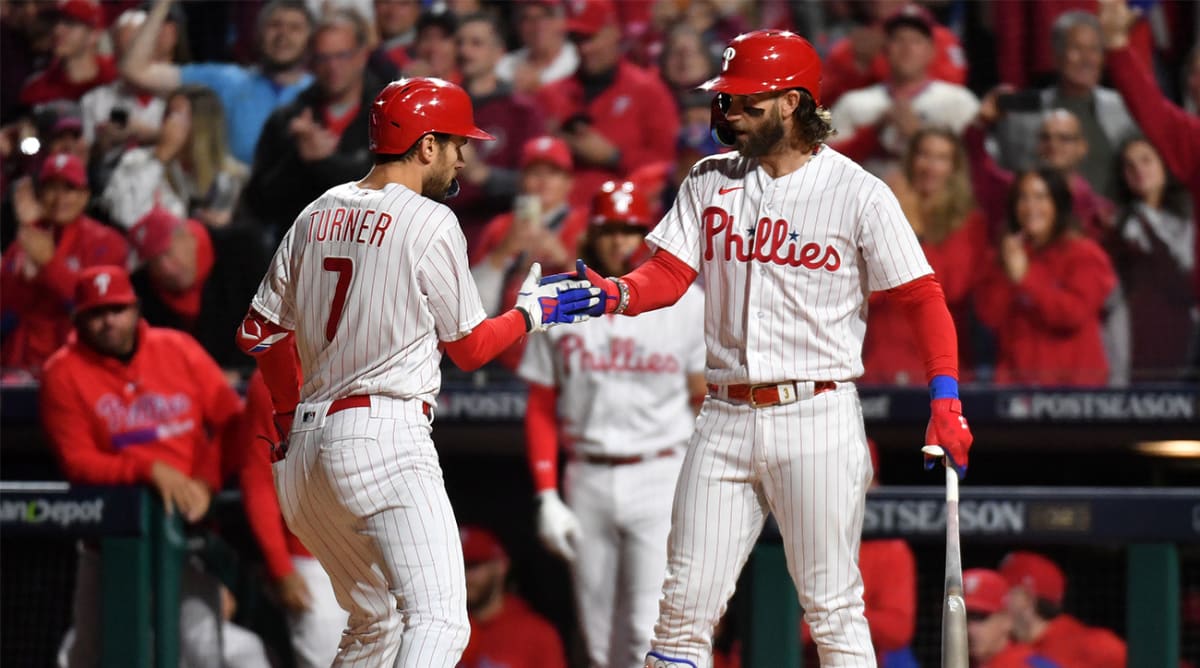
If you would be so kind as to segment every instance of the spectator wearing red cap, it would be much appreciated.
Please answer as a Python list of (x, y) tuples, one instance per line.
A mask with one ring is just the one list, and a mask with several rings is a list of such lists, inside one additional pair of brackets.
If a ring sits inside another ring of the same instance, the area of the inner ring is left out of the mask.
[(1034, 664), (1029, 661), (1036, 655), (1028, 645), (1013, 642), (1010, 638), (1012, 627), (1012, 618), (1007, 608), (1008, 582), (997, 572), (989, 569), (975, 568), (963, 572), (963, 596), (968, 618), (967, 634), (971, 668), (1029, 668), (1033, 665), (1046, 667), (1046, 662)]
[[(569, 148), (563, 140), (550, 136), (541, 136), (527, 141), (521, 149), (519, 194), (511, 211), (495, 217), (482, 229), (470, 258), (472, 274), (477, 284), (485, 311), (494, 315), (514, 303), (519, 286), (530, 265), (535, 261), (541, 263), (545, 274), (565, 269), (576, 251), (579, 238), (587, 226), (586, 210), (570, 206), (568, 199), (572, 186), (572, 159)], [(500, 357), (500, 362), (512, 368), (520, 361), (521, 342)]]
[(1062, 612), (1066, 583), (1064, 574), (1054, 562), (1044, 556), (1032, 552), (1018, 551), (1008, 554), (1001, 562), (998, 570), (1010, 586), (1007, 601), (1008, 610), (1012, 616), (1014, 638), (1020, 642), (1028, 643), (1034, 652), (1064, 668), (1124, 668), (1126, 664), (1126, 645), (1118, 636), (1107, 629), (1087, 626), (1079, 620)]
[(13, 205), (18, 223), (17, 239), (6, 250), (0, 263), (3, 296), (4, 326), (0, 363), (4, 368), (23, 369), (36, 374), (47, 357), (65, 341), (70, 330), (70, 315), (76, 282), (80, 271), (95, 265), (124, 265), (128, 258), (128, 246), (120, 234), (83, 214), (90, 194), (83, 162), (74, 155), (56, 154), (47, 158), (41, 167), (36, 195), (28, 178), (18, 181), (13, 188)]
[(520, 93), (533, 94), (544, 86), (566, 79), (575, 73), (579, 64), (579, 56), (575, 45), (567, 39), (567, 27), (564, 4), (555, 0), (523, 0), (515, 6), (516, 28), (522, 47), (503, 56), (495, 69), (498, 76)]
[(520, 152), (526, 142), (543, 133), (545, 123), (540, 110), (531, 97), (516, 93), (496, 76), (496, 66), (504, 52), (504, 40), (501, 27), (491, 15), (480, 13), (460, 18), (457, 35), (457, 51), (463, 86), (471, 98), (477, 126), (496, 137), (495, 141), (468, 144), (463, 149), (466, 166), (459, 172), (461, 191), (449, 204), (456, 214), (470, 243), (498, 210), (504, 210), (518, 190)]
[[(884, 81), (888, 78), (889, 68), (887, 57), (883, 52), (884, 33), (883, 20), (907, 4), (907, 0), (888, 0), (851, 6), (853, 24), (848, 35), (834, 42), (823, 63), (822, 100), (828, 105), (832, 105), (847, 92)], [(967, 61), (957, 35), (952, 30), (934, 21), (932, 31), (935, 52), (929, 70), (930, 78), (964, 86), (967, 79)]]
[(176, 328), (191, 332), (200, 310), (204, 285), (213, 267), (214, 259), (212, 242), (204, 225), (193, 219), (182, 220), (163, 208), (157, 206), (140, 219), (130, 231), (128, 237), (142, 267), (134, 276), (134, 282), (142, 299), (142, 313), (152, 325)]
[(31, 106), (59, 99), (77, 100), (92, 88), (108, 83), (116, 78), (117, 72), (111, 57), (101, 55), (97, 51), (103, 25), (101, 6), (91, 0), (60, 0), (55, 9), (52, 53), (53, 59), (46, 69), (36, 74), (26, 82), (20, 92), (20, 103)]
[(883, 23), (885, 38), (883, 50), (888, 62), (888, 76), (884, 82), (848, 92), (831, 107), (833, 126), (838, 131), (837, 142), (854, 140), (859, 133), (874, 133), (878, 140), (878, 149), (861, 162), (876, 175), (884, 175), (897, 167), (910, 138), (922, 127), (937, 126), (948, 127), (957, 134), (974, 118), (979, 105), (977, 98), (964, 86), (934, 79), (929, 72), (935, 52), (933, 37), (935, 22), (927, 10), (917, 4), (908, 4), (892, 14)]
[(466, 572), (467, 604), (471, 629), (469, 642), (457, 668), (565, 668), (566, 662), (562, 643), (555, 628), (517, 595), (506, 591), (509, 562), (507, 554), (496, 537), (485, 528), (464, 525), (460, 530)]
[[(241, 410), (241, 402), (220, 371), (195, 341), (182, 332), (151, 327), (139, 317), (137, 301), (127, 273), (122, 266), (98, 265), (82, 270), (74, 286), (74, 333), (45, 364), (40, 393), (40, 411), (46, 436), (68, 482), (80, 485), (150, 485), (169, 512), (178, 511), (188, 523), (196, 523), (206, 514), (213, 490), (219, 486), (218, 444)], [(184, 604), (181, 608), (181, 655), (186, 661), (212, 660), (222, 652), (217, 611), (210, 602), (219, 600), (219, 582), (191, 566), (184, 566)], [(79, 554), (74, 616), (74, 640), (67, 652), (69, 666), (89, 665), (98, 655), (100, 602), (96, 596), (103, 577), (100, 553), (84, 545)], [(257, 653), (266, 666), (260, 643)]]
[(568, 3), (568, 30), (580, 53), (580, 67), (573, 77), (546, 87), (539, 93), (539, 100), (557, 131), (570, 147), (577, 169), (571, 200), (576, 206), (587, 206), (591, 197), (604, 181), (624, 177), (637, 167), (654, 161), (674, 159), (679, 120), (670, 92), (657, 76), (636, 66), (623, 57), (617, 15), (612, 0), (578, 0)]

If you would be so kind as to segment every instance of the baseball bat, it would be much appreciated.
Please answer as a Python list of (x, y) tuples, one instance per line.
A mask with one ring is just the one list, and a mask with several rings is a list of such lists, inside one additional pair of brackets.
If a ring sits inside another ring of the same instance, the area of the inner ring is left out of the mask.
[(959, 499), (957, 474), (953, 466), (946, 465), (945, 469), (946, 475), (946, 551), (944, 600), (942, 624), (942, 668), (969, 668), (969, 659), (967, 639), (967, 621), (963, 590), (959, 529), (958, 503)]

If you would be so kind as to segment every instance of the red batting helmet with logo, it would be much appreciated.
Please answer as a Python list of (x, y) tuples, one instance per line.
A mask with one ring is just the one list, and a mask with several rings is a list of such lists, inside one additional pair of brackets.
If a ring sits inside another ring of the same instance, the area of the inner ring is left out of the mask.
[(765, 29), (745, 33), (733, 39), (724, 51), (721, 74), (701, 84), (700, 89), (735, 95), (746, 95), (764, 92), (802, 88), (808, 91), (816, 102), (820, 105), (821, 63), (817, 52), (807, 40), (794, 33), (787, 31)]
[(594, 225), (618, 223), (650, 229), (652, 223), (649, 204), (644, 194), (631, 181), (606, 181), (593, 198), (590, 222)]
[(430, 133), (440, 133), (482, 140), (496, 139), (475, 125), (472, 105), (468, 94), (458, 85), (436, 78), (416, 77), (394, 81), (386, 86), (375, 99), (369, 117), (369, 147), (372, 152), (380, 154), (402, 154), (424, 135)]

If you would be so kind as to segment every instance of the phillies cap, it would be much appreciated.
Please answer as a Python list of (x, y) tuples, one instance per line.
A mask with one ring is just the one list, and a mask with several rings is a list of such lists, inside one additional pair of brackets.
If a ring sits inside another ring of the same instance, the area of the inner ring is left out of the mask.
[(98, 307), (119, 305), (124, 306), (135, 304), (137, 300), (128, 274), (124, 268), (114, 265), (100, 265), (86, 268), (78, 276), (75, 288), (74, 309), (76, 314)]
[(589, 36), (595, 34), (608, 25), (615, 23), (617, 18), (615, 6), (612, 0), (565, 0), (567, 19), (567, 32)]
[(899, 9), (884, 20), (883, 26), (886, 33), (890, 34), (896, 27), (905, 26), (916, 28), (927, 36), (932, 37), (936, 21), (931, 13), (924, 7), (918, 4), (910, 3)]
[(167, 251), (175, 231), (182, 226), (183, 222), (166, 209), (160, 206), (155, 206), (140, 219), (129, 231), (129, 241), (141, 259), (148, 260), (158, 256)]
[(968, 613), (978, 612), (990, 615), (1006, 608), (1006, 598), (1009, 586), (1006, 580), (999, 572), (989, 569), (976, 568), (967, 570), (963, 574), (963, 583), (964, 601)]
[(103, 12), (99, 4), (88, 0), (60, 0), (53, 11), (54, 15), (60, 19), (88, 25), (94, 28), (101, 28), (104, 24)]
[(58, 153), (50, 156), (43, 162), (39, 175), (38, 184), (43, 184), (53, 181), (62, 181), (76, 188), (86, 188), (88, 184), (86, 170), (81, 159), (73, 154)]
[(523, 146), (519, 164), (521, 169), (525, 169), (530, 165), (537, 162), (545, 162), (565, 171), (571, 171), (573, 167), (573, 161), (569, 147), (564, 140), (556, 137), (545, 135), (528, 140)]
[(1057, 605), (1061, 605), (1065, 590), (1065, 576), (1056, 564), (1044, 556), (1029, 551), (1016, 551), (1008, 554), (1001, 562), (999, 572), (1011, 586), (1021, 586), (1027, 589), (1037, 598), (1047, 600)]
[(459, 531), (463, 550), (464, 562), (469, 566), (507, 558), (506, 552), (495, 535), (481, 527), (468, 525), (460, 527)]

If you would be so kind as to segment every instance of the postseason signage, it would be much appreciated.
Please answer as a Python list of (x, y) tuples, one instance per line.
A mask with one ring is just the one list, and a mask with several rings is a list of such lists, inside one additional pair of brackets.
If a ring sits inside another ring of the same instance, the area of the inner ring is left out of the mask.
[(95, 537), (119, 535), (139, 535), (142, 530), (142, 505), (148, 496), (140, 487), (83, 487), (71, 488), (64, 483), (22, 483), (0, 482), (0, 529), (6, 536), (25, 534), (70, 537)]
[[(964, 537), (1001, 542), (1014, 540), (1049, 543), (1123, 543), (1143, 541), (1171, 541), (1183, 543), (1200, 543), (1200, 489), (1000, 488), (960, 489), (960, 532)], [(916, 541), (942, 541), (945, 535), (945, 498), (943, 488), (915, 487), (875, 490), (867, 496), (863, 533), (865, 538), (900, 537)]]

